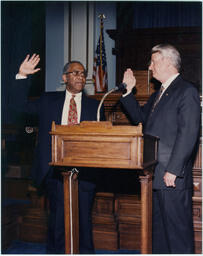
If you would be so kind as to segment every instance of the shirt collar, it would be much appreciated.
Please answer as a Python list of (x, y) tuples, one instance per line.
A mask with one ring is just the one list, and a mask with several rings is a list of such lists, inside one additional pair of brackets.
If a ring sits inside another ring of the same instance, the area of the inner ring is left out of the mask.
[(164, 91), (165, 90), (169, 87), (173, 80), (175, 80), (175, 79), (179, 74), (180, 73), (176, 73), (176, 74), (171, 76), (167, 81), (162, 84), (162, 86), (164, 87)]
[[(82, 96), (82, 92), (78, 93), (73, 95), (75, 95), (75, 99), (80, 99)], [(66, 91), (66, 97), (71, 98), (73, 94), (68, 91), (67, 89)]]

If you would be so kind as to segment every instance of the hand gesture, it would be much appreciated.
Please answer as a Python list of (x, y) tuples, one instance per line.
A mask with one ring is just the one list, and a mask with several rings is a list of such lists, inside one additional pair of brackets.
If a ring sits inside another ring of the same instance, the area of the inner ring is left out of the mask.
[(133, 88), (136, 84), (136, 80), (134, 76), (133, 71), (131, 69), (127, 69), (124, 73), (123, 82), (124, 83), (127, 85), (127, 92), (131, 92)]
[(39, 55), (33, 54), (30, 58), (30, 55), (28, 54), (20, 66), (19, 70), (19, 74), (27, 77), (27, 75), (33, 74), (39, 71), (41, 69), (39, 68), (35, 68), (38, 64), (40, 60), (40, 59)]

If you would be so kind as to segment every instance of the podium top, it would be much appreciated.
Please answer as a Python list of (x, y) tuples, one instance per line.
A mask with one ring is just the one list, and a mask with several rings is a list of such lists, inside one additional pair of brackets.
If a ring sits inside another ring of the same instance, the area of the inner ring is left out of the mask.
[(67, 126), (69, 125), (57, 125), (53, 122), (51, 134), (52, 138), (52, 161), (49, 165), (62, 166), (85, 167), (131, 169), (143, 169), (156, 163), (157, 155), (157, 139), (152, 136), (143, 134), (142, 131), (142, 125), (134, 126), (114, 126), (108, 121), (103, 122), (92, 121), (94, 122), (84, 121), (77, 125)]
[(101, 122), (95, 121), (84, 121), (79, 124), (75, 125), (56, 125), (54, 121), (52, 124), (52, 129), (50, 133), (52, 135), (56, 135), (58, 134), (63, 135), (82, 134), (86, 134), (91, 135), (89, 134), (95, 135), (100, 134), (108, 135), (131, 136), (143, 136), (142, 128), (142, 124), (140, 122), (138, 126), (120, 126), (122, 125), (113, 126), (111, 122), (109, 121), (99, 121)]

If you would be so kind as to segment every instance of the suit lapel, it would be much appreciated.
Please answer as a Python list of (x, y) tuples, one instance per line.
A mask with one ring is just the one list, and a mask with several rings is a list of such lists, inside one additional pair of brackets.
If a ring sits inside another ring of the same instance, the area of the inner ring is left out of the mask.
[(82, 93), (82, 97), (81, 108), (81, 113), (80, 122), (90, 119), (88, 117), (88, 98), (84, 95), (86, 94)]
[(53, 112), (53, 116), (54, 120), (56, 123), (57, 124), (61, 124), (61, 120), (62, 116), (63, 107), (65, 99), (65, 91), (59, 95), (55, 100), (53, 103), (54, 109), (52, 110)]
[(175, 80), (173, 80), (169, 87), (166, 89), (162, 96), (160, 100), (157, 104), (154, 110), (154, 114), (155, 113), (160, 109), (162, 109), (162, 106), (166, 104), (166, 103), (172, 96), (175, 89), (177, 88), (179, 80), (181, 79), (181, 78), (180, 74)]

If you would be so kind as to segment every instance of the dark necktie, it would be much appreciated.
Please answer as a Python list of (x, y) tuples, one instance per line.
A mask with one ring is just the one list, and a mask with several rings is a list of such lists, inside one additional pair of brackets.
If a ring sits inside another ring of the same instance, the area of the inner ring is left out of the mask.
[(155, 99), (151, 112), (153, 112), (161, 97), (162, 93), (164, 89), (164, 88), (162, 85), (161, 88), (160, 88), (158, 93)]
[(72, 95), (72, 98), (70, 100), (69, 110), (68, 117), (68, 125), (73, 125), (78, 123), (77, 116), (77, 108), (76, 103), (74, 99), (75, 95)]

